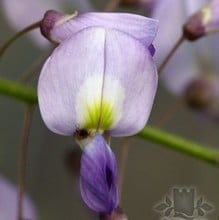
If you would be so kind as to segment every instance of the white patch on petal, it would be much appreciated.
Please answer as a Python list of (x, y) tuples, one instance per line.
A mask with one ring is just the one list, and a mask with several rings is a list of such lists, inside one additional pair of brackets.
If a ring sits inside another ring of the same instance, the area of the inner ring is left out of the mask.
[(122, 107), (125, 94), (124, 89), (121, 85), (119, 81), (106, 73), (105, 72), (104, 83), (104, 88), (102, 88), (103, 84), (103, 78), (101, 74), (93, 75), (89, 76), (80, 87), (78, 94), (76, 98), (76, 115), (78, 124), (81, 129), (97, 129), (97, 126), (101, 130), (107, 130), (113, 127), (118, 122), (121, 117), (122, 113)]

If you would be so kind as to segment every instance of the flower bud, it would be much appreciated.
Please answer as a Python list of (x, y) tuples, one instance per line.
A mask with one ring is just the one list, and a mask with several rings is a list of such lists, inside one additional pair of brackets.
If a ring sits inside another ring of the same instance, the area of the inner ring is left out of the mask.
[(215, 32), (219, 30), (219, 5), (217, 0), (213, 0), (212, 2), (205, 6), (200, 10), (192, 16), (189, 19), (185, 24), (183, 28), (184, 34), (184, 35), (188, 40), (193, 41), (198, 39), (202, 37)]
[(51, 34), (51, 30), (56, 26), (60, 25), (65, 22), (74, 17), (75, 15), (76, 17), (77, 12), (71, 15), (67, 15), (57, 11), (53, 10), (48, 10), (44, 15), (44, 17), (41, 23), (40, 29), (43, 36), (47, 38), (48, 40), (53, 42), (56, 43), (60, 43), (60, 41), (52, 36)]
[(195, 110), (197, 110), (206, 114), (209, 116), (217, 116), (218, 118), (219, 112), (219, 86), (218, 88), (219, 83), (219, 79), (216, 77), (206, 78), (208, 77), (201, 77), (203, 78), (196, 79), (189, 84), (186, 89), (184, 95), (184, 99), (188, 106)]

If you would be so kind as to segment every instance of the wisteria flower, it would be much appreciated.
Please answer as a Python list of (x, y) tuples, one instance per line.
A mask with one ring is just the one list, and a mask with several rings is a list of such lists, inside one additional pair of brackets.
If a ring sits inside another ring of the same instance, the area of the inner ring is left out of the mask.
[(157, 28), (157, 21), (140, 16), (128, 14), (96, 13), (87, 13), (75, 17), (60, 25), (55, 25), (51, 31), (49, 36), (62, 42), (45, 63), (41, 73), (38, 86), (39, 104), (42, 116), (46, 124), (53, 132), (64, 135), (71, 135), (75, 134), (77, 130), (85, 130), (89, 133), (98, 131), (101, 132), (106, 131), (113, 136), (126, 136), (135, 134), (145, 126), (150, 113), (157, 86), (157, 74), (155, 65), (149, 49), (155, 36)]
[(117, 186), (117, 170), (115, 157), (101, 134), (113, 136), (127, 136), (135, 134), (145, 126), (150, 113), (157, 86), (157, 71), (152, 57), (154, 50), (152, 43), (157, 30), (157, 21), (137, 15), (116, 13), (87, 13), (70, 16), (65, 16), (53, 11), (48, 11), (44, 18), (41, 29), (44, 35), (50, 40), (60, 43), (44, 65), (39, 79), (38, 88), (39, 105), (43, 120), (51, 131), (63, 135), (74, 135), (79, 143), (84, 149), (81, 164), (81, 191), (83, 199), (90, 208), (97, 212), (110, 214), (116, 207), (118, 203)]

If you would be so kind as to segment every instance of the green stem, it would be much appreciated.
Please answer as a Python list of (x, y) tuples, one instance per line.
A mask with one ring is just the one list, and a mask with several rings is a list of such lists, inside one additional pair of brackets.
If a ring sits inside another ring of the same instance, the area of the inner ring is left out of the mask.
[(29, 86), (24, 85), (20, 83), (11, 81), (6, 79), (2, 79), (1, 77), (0, 82), (0, 94), (14, 98), (29, 104), (36, 104), (37, 102), (37, 94), (35, 89)]
[(210, 163), (210, 164), (219, 165), (219, 150), (198, 144), (185, 139), (180, 137), (160, 130), (149, 126), (147, 126), (147, 127), (137, 134), (140, 138), (146, 139), (170, 149), (175, 150), (203, 161)]
[[(160, 130), (149, 126), (148, 126), (136, 135), (140, 137), (161, 145), (167, 148), (175, 150), (194, 157), (203, 161), (213, 164), (219, 165), (219, 150), (194, 143), (178, 136)], [(15, 82), (4, 79), (0, 79), (0, 93), (10, 97), (15, 98), (29, 104), (37, 104), (37, 94), (34, 88)]]

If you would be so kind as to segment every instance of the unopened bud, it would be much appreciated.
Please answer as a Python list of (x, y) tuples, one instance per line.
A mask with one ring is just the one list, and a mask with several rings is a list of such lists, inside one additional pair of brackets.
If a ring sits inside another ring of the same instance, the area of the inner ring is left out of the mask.
[(216, 32), (219, 30), (219, 2), (218, 0), (214, 0), (200, 10), (192, 16), (189, 19), (185, 24), (183, 28), (184, 35), (187, 40), (193, 41), (198, 39), (209, 34)]
[(47, 38), (48, 40), (53, 42), (56, 43), (60, 43), (60, 40), (53, 37), (51, 33), (54, 27), (62, 24), (66, 22), (78, 14), (76, 13), (75, 13), (71, 15), (66, 15), (60, 12), (53, 10), (48, 10), (44, 15), (44, 17), (41, 23), (40, 29), (43, 36)]
[(208, 77), (202, 77), (191, 82), (187, 87), (184, 94), (184, 99), (188, 106), (195, 110), (205, 113), (208, 115), (219, 115), (219, 78), (215, 77), (211, 77), (207, 78)]

